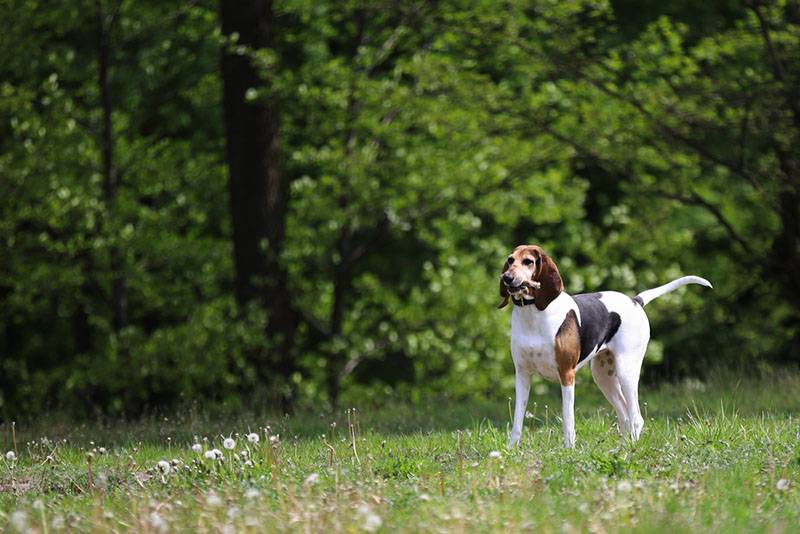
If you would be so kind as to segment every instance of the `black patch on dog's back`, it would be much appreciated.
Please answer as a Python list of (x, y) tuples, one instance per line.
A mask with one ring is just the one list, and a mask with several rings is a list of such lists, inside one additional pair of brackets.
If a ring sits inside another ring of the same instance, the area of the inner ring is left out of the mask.
[(580, 313), (580, 321), (579, 330), (581, 346), (579, 362), (583, 360), (592, 352), (605, 343), (611, 340), (618, 330), (621, 324), (621, 318), (618, 313), (609, 311), (601, 300), (601, 293), (591, 293), (589, 294), (581, 294), (573, 296)]

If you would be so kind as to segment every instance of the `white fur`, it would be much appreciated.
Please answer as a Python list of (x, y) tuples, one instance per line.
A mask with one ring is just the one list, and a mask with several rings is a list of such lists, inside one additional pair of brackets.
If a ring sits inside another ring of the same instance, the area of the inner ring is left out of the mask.
[[(639, 410), (638, 383), (642, 364), (650, 335), (650, 326), (643, 307), (622, 293), (607, 291), (600, 293), (602, 302), (608, 310), (618, 313), (621, 319), (620, 327), (608, 343), (598, 347), (576, 366), (576, 371), (591, 362), (592, 373), (595, 381), (617, 413), (620, 432), (637, 441), (644, 423)], [(549, 380), (560, 381), (555, 354), (555, 337), (569, 310), (574, 310), (581, 325), (580, 313), (574, 298), (563, 292), (543, 310), (538, 310), (535, 305), (513, 307), (511, 323), (511, 351), (516, 373), (516, 394), (514, 416), (509, 445), (510, 449), (519, 442), (529, 395), (531, 376), (536, 373)], [(574, 411), (574, 384), (562, 385), (562, 421), (565, 447), (572, 447), (575, 442)], [(690, 283), (712, 287), (707, 280), (694, 276), (686, 276), (659, 287), (644, 291), (638, 295), (645, 304), (668, 292)], [(613, 373), (595, 361), (598, 356), (613, 356)]]
[(702, 285), (706, 287), (713, 288), (712, 284), (706, 279), (696, 276), (684, 276), (664, 285), (641, 292), (638, 296), (642, 301), (642, 305), (644, 306), (653, 300), (665, 294), (685, 285), (692, 283)]

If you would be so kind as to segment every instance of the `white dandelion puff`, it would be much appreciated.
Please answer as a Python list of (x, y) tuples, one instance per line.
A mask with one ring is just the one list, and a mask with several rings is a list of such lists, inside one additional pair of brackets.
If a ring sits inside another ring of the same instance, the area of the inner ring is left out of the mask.
[(167, 523), (161, 515), (158, 512), (154, 511), (149, 515), (149, 522), (152, 529), (159, 532), (164, 532), (168, 531), (168, 527)]
[(222, 505), (222, 500), (217, 494), (212, 491), (206, 495), (206, 504), (212, 507), (217, 507)]
[(786, 491), (789, 487), (789, 482), (786, 478), (782, 478), (777, 481), (776, 485), (776, 489), (780, 491)]
[(191, 448), (193, 452), (198, 453), (200, 453), (202, 450), (202, 445), (198, 443), (194, 443)]
[(235, 440), (231, 438), (226, 438), (223, 442), (223, 447), (226, 449), (231, 450), (235, 448), (236, 444)]
[(308, 486), (312, 486), (317, 484), (319, 482), (319, 478), (320, 478), (318, 473), (311, 473), (311, 474), (307, 476), (304, 482), (304, 485)]
[(15, 452), (10, 450), (5, 454), (6, 461), (15, 461), (17, 457)]
[(358, 512), (361, 517), (363, 529), (368, 532), (376, 532), (382, 525), (382, 521), (380, 517), (372, 511), (372, 510), (367, 504), (363, 504), (358, 507)]
[(488, 457), (492, 459), (498, 459), (502, 457), (502, 456), (501, 452), (494, 450), (496, 451), (493, 451), (489, 452)]
[(164, 460), (162, 460), (157, 463), (157, 467), (159, 471), (163, 474), (169, 474), (171, 470), (171, 466), (170, 463)]
[(617, 487), (617, 491), (622, 492), (628, 492), (632, 490), (633, 486), (630, 481), (626, 480), (622, 480), (618, 482)]
[(207, 459), (215, 460), (219, 460), (223, 458), (223, 453), (217, 448), (205, 451), (204, 456)]
[(248, 499), (254, 499), (258, 497), (259, 497), (260, 493), (258, 489), (254, 488), (249, 488), (245, 493), (245, 497)]
[(10, 522), (16, 531), (21, 532), (28, 532), (28, 517), (26, 511), (17, 510), (11, 514), (10, 518)]
[(256, 433), (248, 433), (247, 438), (248, 442), (253, 443), (258, 443), (260, 439), (259, 435)]

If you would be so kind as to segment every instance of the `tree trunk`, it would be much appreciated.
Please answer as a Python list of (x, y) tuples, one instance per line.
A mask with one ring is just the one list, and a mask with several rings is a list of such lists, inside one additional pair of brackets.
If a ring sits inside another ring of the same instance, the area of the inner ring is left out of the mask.
[[(292, 352), (298, 317), (292, 307), (287, 284), (287, 273), (280, 260), (285, 238), (285, 226), (288, 203), (288, 182), (281, 172), (279, 156), (279, 107), (267, 81), (260, 77), (247, 54), (238, 55), (225, 49), (222, 56), (224, 122), (227, 141), (227, 159), (229, 167), (229, 189), (235, 265), (235, 292), (238, 303), (243, 307), (256, 301), (267, 313), (266, 334), (270, 342), (268, 357), (253, 355), (253, 362), (262, 380), (271, 384), (284, 384), (281, 399), (286, 409), (290, 406), (292, 396), (289, 379), (295, 368)], [(271, 47), (274, 33), (274, 17), (271, 0), (221, 0), (220, 9), (223, 35), (239, 34), (235, 46), (242, 45), (254, 50)], [(254, 99), (246, 99), (247, 89), (257, 89), (265, 93)]]
[(100, 144), (103, 172), (103, 191), (108, 221), (108, 231), (111, 235), (110, 266), (112, 280), (111, 295), (112, 327), (115, 332), (119, 331), (127, 324), (127, 288), (124, 274), (123, 255), (115, 238), (116, 226), (115, 216), (118, 184), (118, 175), (114, 160), (114, 146), (111, 93), (109, 77), (111, 45), (111, 31), (114, 20), (114, 14), (108, 13), (98, 2), (97, 6), (98, 56), (98, 85), (101, 98), (102, 118), (102, 128)]

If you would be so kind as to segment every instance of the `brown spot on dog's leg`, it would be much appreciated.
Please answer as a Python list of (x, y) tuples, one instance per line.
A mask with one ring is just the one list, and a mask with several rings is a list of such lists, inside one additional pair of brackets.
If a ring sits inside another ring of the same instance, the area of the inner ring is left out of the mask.
[(562, 385), (570, 385), (574, 383), (575, 372), (575, 368), (578, 362), (580, 354), (580, 341), (577, 317), (574, 310), (570, 310), (558, 330), (555, 339), (555, 355), (558, 367), (560, 380)]

